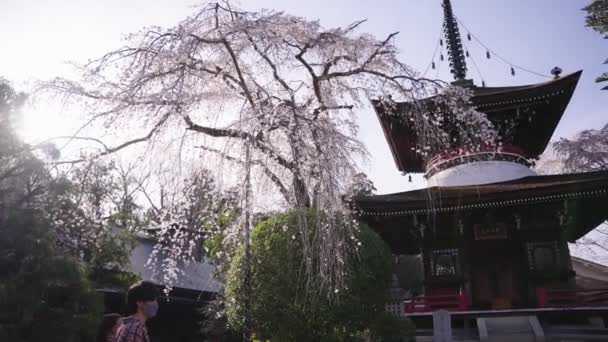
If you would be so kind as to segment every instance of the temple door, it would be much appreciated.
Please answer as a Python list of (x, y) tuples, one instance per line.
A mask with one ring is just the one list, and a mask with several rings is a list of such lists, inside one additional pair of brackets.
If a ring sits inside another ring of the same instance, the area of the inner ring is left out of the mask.
[(518, 263), (518, 258), (515, 254), (516, 250), (510, 248), (510, 244), (506, 244), (505, 242), (499, 243), (495, 241), (485, 241), (480, 243), (474, 249), (471, 272), (472, 278), (472, 291), (473, 305), (479, 308), (498, 309), (509, 309), (520, 300), (517, 288), (518, 271), (517, 267)]

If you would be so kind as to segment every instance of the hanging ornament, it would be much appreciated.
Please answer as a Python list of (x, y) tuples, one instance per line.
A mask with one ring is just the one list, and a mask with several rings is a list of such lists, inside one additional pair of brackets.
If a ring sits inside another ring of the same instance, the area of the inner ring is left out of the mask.
[(440, 60), (443, 61), (444, 61), (444, 57), (442, 53), (440, 56)]
[(469, 57), (470, 55), (468, 50), (467, 49), (465, 55), (466, 53), (466, 57)]
[(511, 69), (511, 75), (514, 76), (515, 76), (515, 70), (511, 65), (510, 71)]
[(444, 40), (440, 39), (440, 46), (443, 46), (443, 41)]
[(489, 49), (486, 53), (487, 60), (488, 59), (492, 58), (491, 57), (491, 53), (490, 55)]
[(431, 66), (433, 70), (436, 69), (436, 65), (434, 61), (433, 61)]
[(467, 33), (467, 38), (470, 42), (471, 41), (471, 37), (470, 33)]

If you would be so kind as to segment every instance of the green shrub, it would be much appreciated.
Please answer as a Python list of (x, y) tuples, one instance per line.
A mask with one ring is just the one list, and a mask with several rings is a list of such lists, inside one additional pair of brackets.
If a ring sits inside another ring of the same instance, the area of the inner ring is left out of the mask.
[[(362, 242), (358, 252), (344, 262), (349, 275), (346, 288), (330, 297), (317, 282), (307, 287), (302, 268), (303, 256), (298, 221), (308, 222), (307, 231), (312, 240), (318, 237), (317, 225), (313, 224), (318, 219), (315, 211), (292, 211), (273, 217), (257, 225), (252, 233), (251, 246), (251, 291), (250, 302), (252, 326), (259, 337), (272, 337), (272, 342), (291, 341), (356, 341), (367, 332), (380, 341), (392, 341), (395, 334), (411, 334), (411, 328), (402, 328), (408, 324), (388, 316), (385, 311), (386, 292), (392, 271), (392, 255), (383, 240), (365, 224), (355, 231), (356, 241)], [(240, 249), (232, 261), (226, 285), (226, 312), (230, 326), (235, 329), (242, 329), (244, 325), (243, 249)], [(313, 267), (319, 266), (319, 260), (312, 260)]]

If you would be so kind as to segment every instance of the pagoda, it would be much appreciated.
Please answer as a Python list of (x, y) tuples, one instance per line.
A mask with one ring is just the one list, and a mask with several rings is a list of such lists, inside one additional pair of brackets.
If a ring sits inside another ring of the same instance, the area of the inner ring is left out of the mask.
[(608, 219), (608, 171), (554, 175), (537, 175), (532, 168), (533, 164), (545, 150), (575, 90), (581, 71), (561, 77), (559, 67), (553, 70), (555, 78), (545, 83), (510, 87), (491, 87), (477, 86), (467, 78), (466, 59), (457, 23), (449, 0), (443, 0), (445, 41), (454, 85), (467, 88), (472, 95), (470, 105), (484, 114), (497, 130), (501, 144), (490, 144), (475, 148), (468, 146), (449, 146), (428, 156), (419, 153), (420, 139), (411, 121), (398, 119), (409, 115), (416, 108), (432, 109), (432, 98), (388, 106), (381, 101), (372, 101), (398, 170), (404, 173), (422, 173), (431, 187), (420, 190), (355, 198), (354, 203), (361, 220), (370, 225), (387, 243), (395, 255), (421, 255), (424, 275), (424, 293), (403, 307), (409, 313), (421, 313), (444, 309), (449, 311), (520, 310), (558, 306), (587, 307), (593, 301), (577, 292), (568, 243), (575, 241)]

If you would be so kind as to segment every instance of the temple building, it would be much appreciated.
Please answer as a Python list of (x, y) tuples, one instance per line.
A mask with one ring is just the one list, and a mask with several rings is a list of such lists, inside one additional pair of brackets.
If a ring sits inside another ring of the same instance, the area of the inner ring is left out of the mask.
[[(574, 242), (608, 219), (608, 171), (575, 174), (537, 175), (532, 168), (533, 164), (545, 150), (575, 90), (582, 71), (563, 76), (559, 68), (553, 69), (554, 79), (544, 83), (511, 87), (493, 87), (477, 86), (467, 79), (466, 59), (457, 23), (449, 0), (443, 0), (445, 41), (455, 85), (468, 88), (472, 94), (471, 106), (485, 114), (498, 133), (500, 142), (475, 147), (455, 144), (426, 156), (419, 153), (420, 139), (412, 121), (400, 119), (421, 108), (432, 116), (433, 98), (387, 106), (381, 101), (372, 101), (398, 170), (404, 173), (423, 173), (430, 187), (414, 191), (355, 198), (355, 205), (362, 220), (370, 225), (388, 244), (395, 255), (422, 255), (424, 293), (402, 307), (406, 316), (422, 317), (438, 310), (446, 310), (454, 315), (475, 312), (474, 324), (478, 327), (477, 339), (487, 335), (491, 324), (501, 324), (484, 317), (483, 312), (530, 317), (522, 321), (536, 338), (548, 324), (542, 313), (551, 309), (568, 307), (573, 310), (592, 307), (605, 310), (598, 315), (605, 317), (608, 310), (608, 291), (595, 292), (587, 287), (578, 287), (567, 242)], [(434, 326), (434, 340), (441, 340), (437, 334), (438, 327)]]

